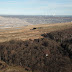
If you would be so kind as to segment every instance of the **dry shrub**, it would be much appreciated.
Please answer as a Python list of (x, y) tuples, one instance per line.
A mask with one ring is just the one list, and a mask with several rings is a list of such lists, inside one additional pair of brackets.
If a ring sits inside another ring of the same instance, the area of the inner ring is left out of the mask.
[(69, 30), (65, 30), (60, 32), (55, 31), (57, 32), (48, 33), (50, 34), (46, 33), (48, 34), (43, 34), (44, 38), (40, 39), (30, 40), (26, 41), (22, 41), (12, 40), (8, 42), (0, 43), (0, 52), (1, 60), (5, 61), (6, 63), (10, 65), (14, 64), (15, 65), (19, 65), (25, 68), (25, 69), (30, 71), (30, 70), (34, 71), (45, 72), (71, 72), (72, 70), (72, 60), (71, 62), (72, 54), (72, 40), (71, 38), (72, 30), (71, 33), (69, 33), (70, 29), (67, 29)]

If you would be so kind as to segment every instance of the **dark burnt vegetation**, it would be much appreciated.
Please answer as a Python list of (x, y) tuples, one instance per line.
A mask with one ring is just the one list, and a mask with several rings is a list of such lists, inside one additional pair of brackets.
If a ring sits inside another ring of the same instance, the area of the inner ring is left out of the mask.
[(17, 40), (19, 41), (15, 40), (12, 40), (8, 42), (0, 43), (0, 59), (10, 65), (19, 65), (25, 68), (25, 70), (29, 71), (32, 70), (32, 72), (72, 72), (72, 31), (71, 31), (72, 29), (72, 28), (70, 29), (65, 30), (61, 31), (58, 31), (45, 34), (41, 35), (45, 37), (44, 38), (32, 40), (25, 41)]

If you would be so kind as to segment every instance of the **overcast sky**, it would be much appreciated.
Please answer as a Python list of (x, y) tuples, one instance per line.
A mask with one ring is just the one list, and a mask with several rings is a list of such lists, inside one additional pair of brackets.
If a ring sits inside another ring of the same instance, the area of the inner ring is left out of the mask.
[(8, 14), (6, 15), (72, 15), (72, 0), (0, 0), (0, 15), (4, 14), (4, 15)]

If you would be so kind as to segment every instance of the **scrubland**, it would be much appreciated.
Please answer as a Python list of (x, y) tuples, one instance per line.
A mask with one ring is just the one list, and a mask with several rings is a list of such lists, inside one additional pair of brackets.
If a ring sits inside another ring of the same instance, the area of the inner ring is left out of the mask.
[[(25, 28), (23, 27), (18, 30), (14, 29), (11, 29), (7, 31), (5, 30), (2, 32), (1, 33), (2, 37), (4, 35), (6, 38), (2, 41), (0, 38), (0, 61), (1, 59), (0, 64), (0, 71), (3, 72), (72, 72), (72, 23), (61, 23), (61, 24), (41, 25), (34, 25), (28, 26)], [(13, 36), (15, 37), (12, 37)], [(11, 39), (8, 39), (9, 38)]]

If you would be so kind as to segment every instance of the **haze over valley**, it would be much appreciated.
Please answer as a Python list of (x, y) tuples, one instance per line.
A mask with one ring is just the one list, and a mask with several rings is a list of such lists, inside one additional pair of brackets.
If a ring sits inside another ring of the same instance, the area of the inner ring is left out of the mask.
[(42, 16), (44, 15), (40, 16), (42, 15), (38, 16), (30, 16), (26, 15), (28, 16), (24, 15), (26, 16), (22, 15), (10, 15), (6, 16), (2, 15), (4, 16), (0, 16), (0, 29), (5, 28), (10, 28), (21, 27), (30, 25), (43, 24), (53, 24), (58, 23), (71, 22), (72, 20), (72, 16)]

